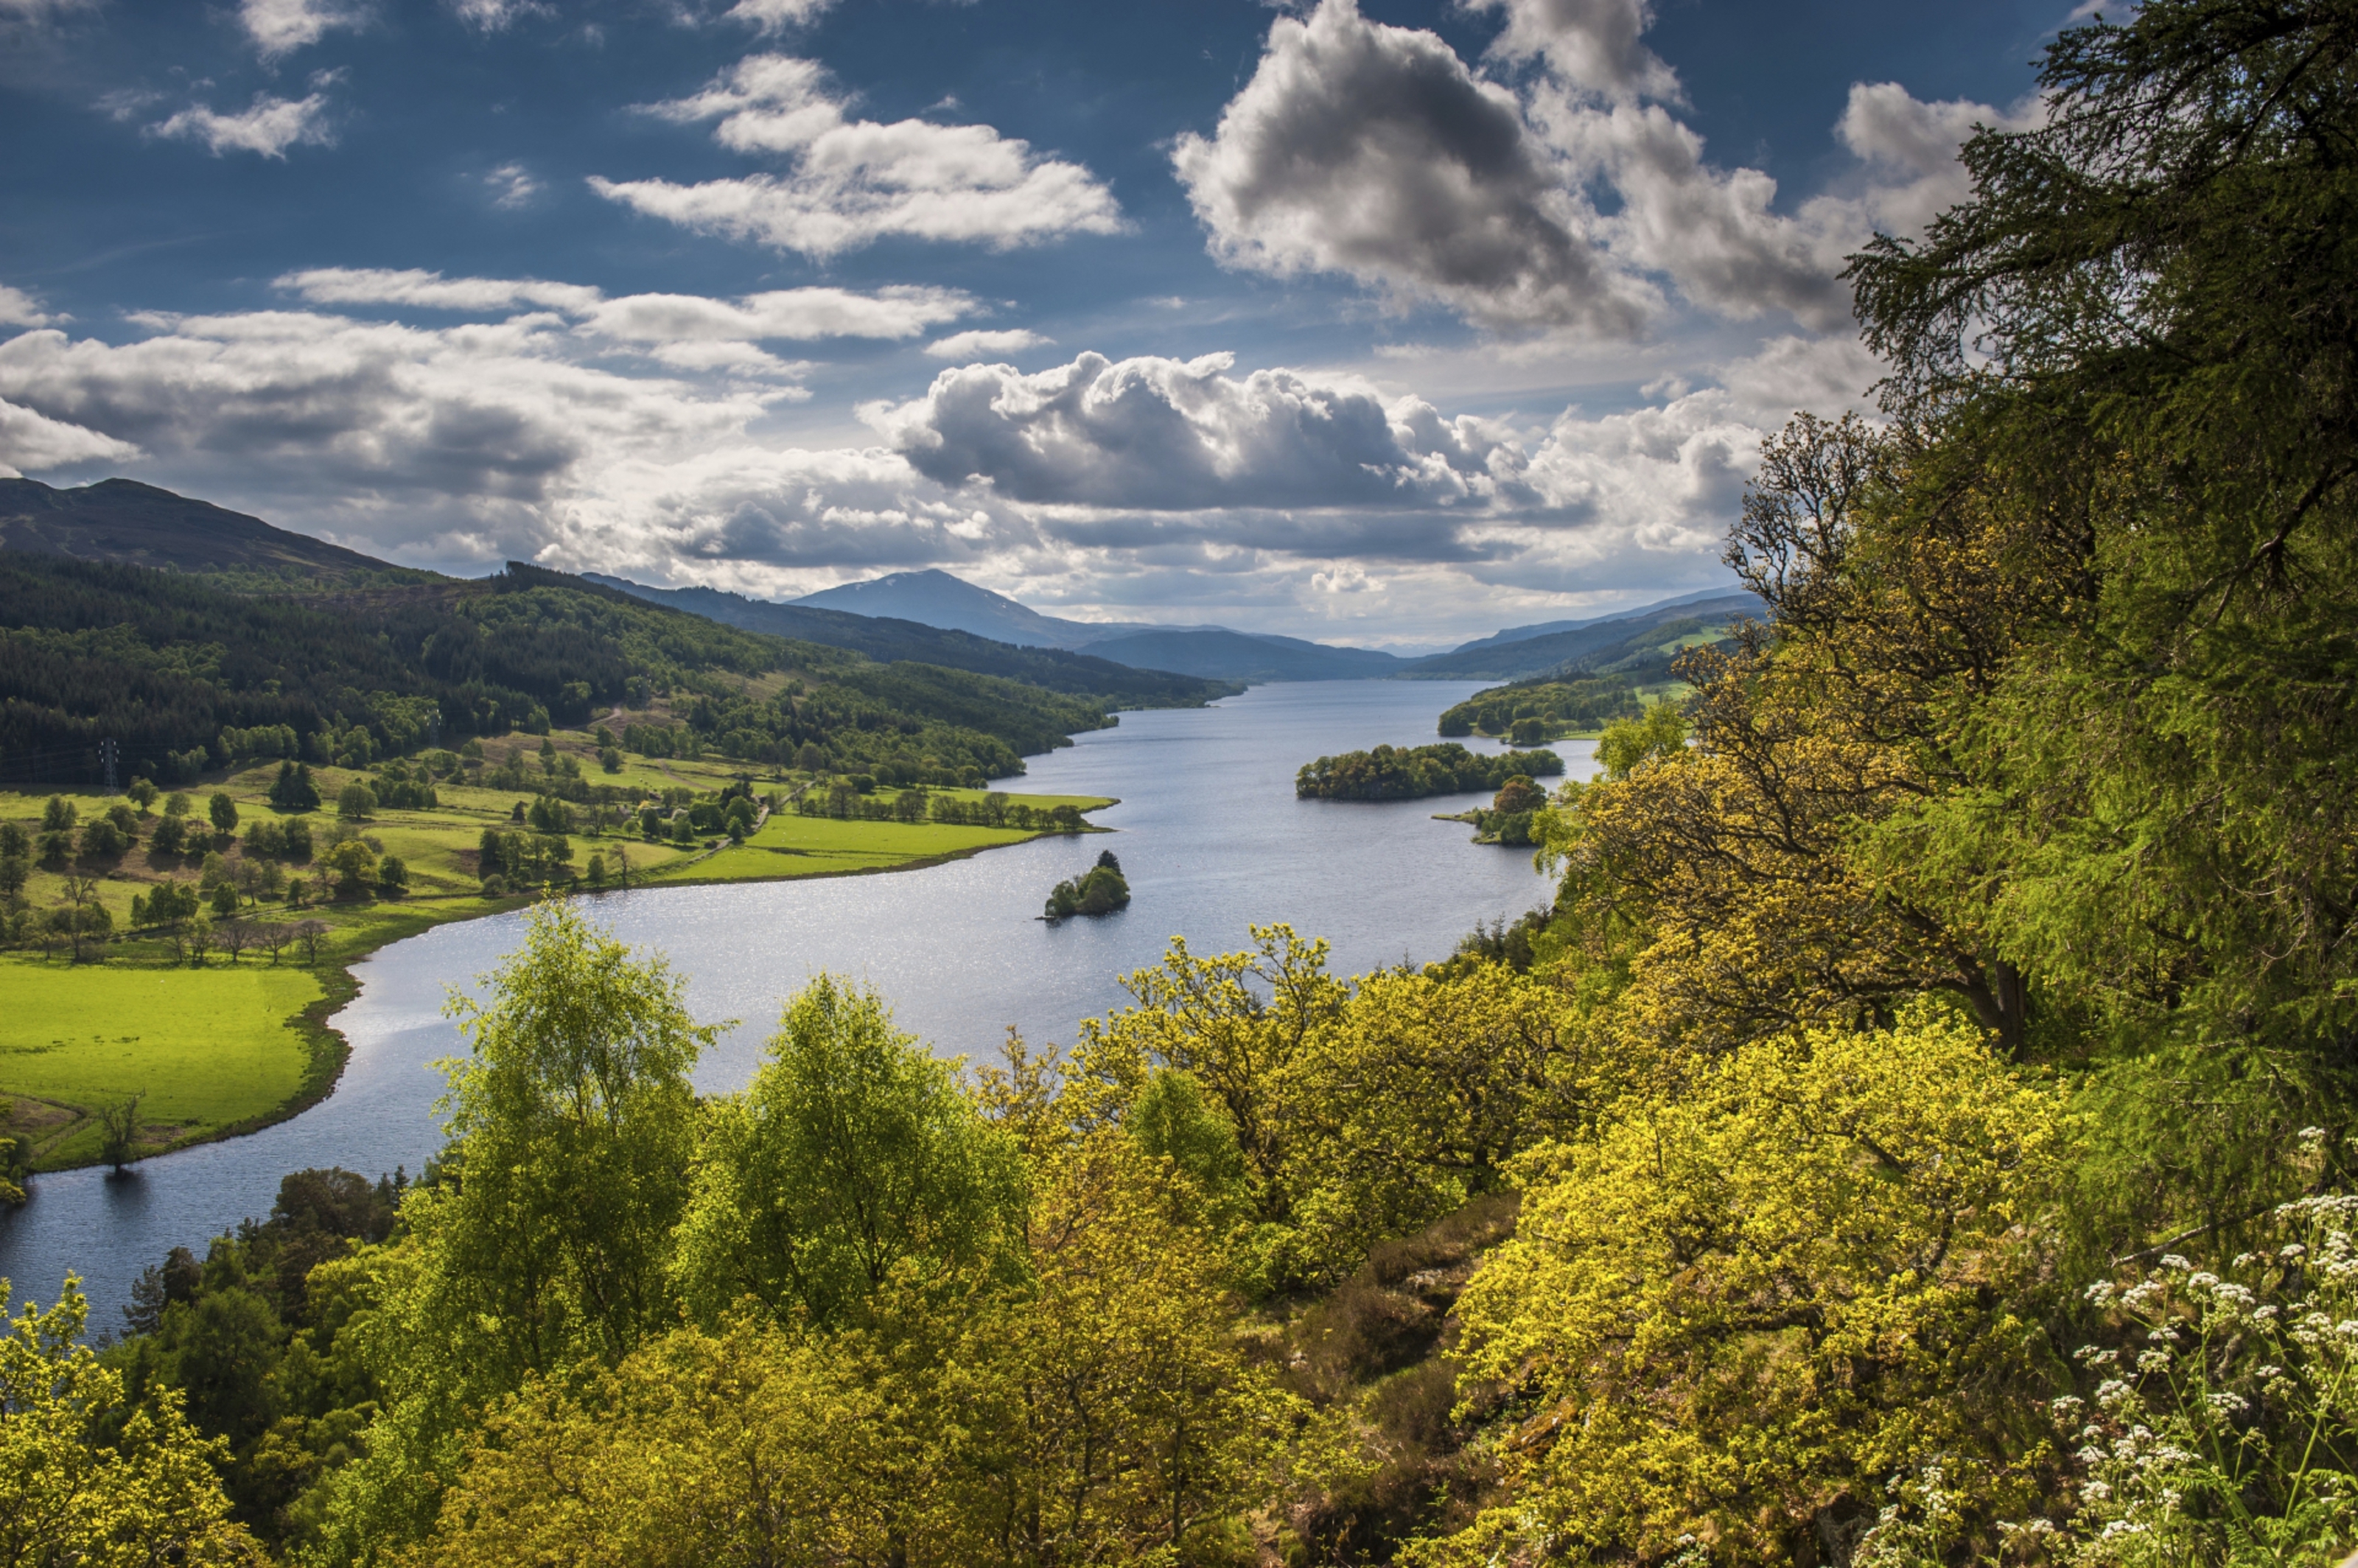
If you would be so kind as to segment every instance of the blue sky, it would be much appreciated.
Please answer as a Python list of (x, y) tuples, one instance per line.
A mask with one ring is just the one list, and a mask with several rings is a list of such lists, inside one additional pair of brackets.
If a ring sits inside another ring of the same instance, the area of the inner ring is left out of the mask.
[(510, 558), (782, 597), (903, 567), (937, 566), (1068, 616), (1233, 624), (1366, 643), (1422, 644), (1707, 586), (1757, 442), (1794, 410), (1853, 405), (1877, 375), (1850, 326), (1840, 259), (1875, 231), (1909, 232), (1964, 192), (1953, 150), (1973, 124), (2029, 124), (2035, 58), (2065, 10), (2009, 1), (1951, 7), (1622, 0), (1110, 5), (999, 0), (692, 0), (602, 5), (513, 0), (0, 0), (0, 464), (59, 485), (124, 473), (408, 563), (477, 573)]

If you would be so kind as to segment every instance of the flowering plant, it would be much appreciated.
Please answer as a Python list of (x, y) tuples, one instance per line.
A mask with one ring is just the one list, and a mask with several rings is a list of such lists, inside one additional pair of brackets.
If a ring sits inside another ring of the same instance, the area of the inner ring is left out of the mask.
[[(2131, 1281), (2093, 1283), (2085, 1296), (2116, 1332), (2076, 1353), (2089, 1392), (2055, 1398), (2049, 1409), (2065, 1438), (2074, 1481), (2065, 1517), (1999, 1527), (1995, 1558), (2158, 1568), (2167, 1565), (2294, 1565), (2335, 1562), (2358, 1535), (2358, 1195), (2306, 1197), (2273, 1211), (2267, 1247), (2241, 1254), (2217, 1273), (2171, 1253)], [(1952, 1558), (1961, 1511), (1930, 1465), (1861, 1541), (1855, 1563), (1896, 1567)]]

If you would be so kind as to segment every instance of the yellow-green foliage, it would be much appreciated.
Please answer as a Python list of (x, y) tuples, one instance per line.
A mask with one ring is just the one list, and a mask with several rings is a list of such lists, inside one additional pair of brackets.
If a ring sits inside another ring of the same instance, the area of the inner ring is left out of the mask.
[[(229, 1506), (212, 1465), (226, 1445), (202, 1438), (184, 1419), (177, 1389), (143, 1400), (127, 1394), (122, 1376), (103, 1366), (81, 1340), (88, 1305), (69, 1276), (61, 1298), (45, 1314), (27, 1303), (0, 1339), (0, 1563), (27, 1564), (260, 1564), (264, 1560), (244, 1529), (228, 1520)], [(9, 1300), (9, 1282), (0, 1278), (0, 1303)]]
[(1463, 1535), (1420, 1555), (1426, 1563), (1491, 1562), (1502, 1550), (1671, 1557), (1688, 1536), (1736, 1561), (1771, 1561), (1801, 1550), (1808, 1519), (1823, 1500), (1867, 1492), (1935, 1454), (1950, 1457), (1952, 1476), (1989, 1487), (2021, 1439), (2028, 1407), (2000, 1391), (2041, 1392), (2050, 1373), (2039, 1325), (2017, 1315), (2017, 1293), (2038, 1275), (2070, 1141), (2061, 1095), (2006, 1067), (1965, 1022), (1920, 1010), (1888, 1031), (1820, 1030), (1750, 1044), (1704, 1068), (1682, 1092), (1623, 1103), (1591, 1141), (1540, 1145), (1518, 1162), (1526, 1195), (1517, 1234), (1477, 1276), (1461, 1305), (1469, 1370), (1530, 1390), (1531, 1411), (1506, 1444), (1510, 1499)]

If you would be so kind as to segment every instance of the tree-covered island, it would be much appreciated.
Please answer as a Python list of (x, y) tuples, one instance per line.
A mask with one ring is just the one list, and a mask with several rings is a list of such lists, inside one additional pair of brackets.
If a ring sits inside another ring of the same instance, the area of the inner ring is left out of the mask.
[(1509, 778), (1560, 775), (1565, 770), (1562, 758), (1551, 750), (1513, 751), (1493, 755), (1480, 755), (1454, 741), (1411, 748), (1379, 745), (1370, 750), (1321, 757), (1297, 772), (1297, 798), (1355, 801), (1405, 800), (1434, 795), (1499, 790)]
[(1101, 851), (1093, 866), (1079, 878), (1061, 881), (1051, 891), (1043, 918), (1053, 924), (1074, 915), (1099, 916), (1129, 906), (1131, 894), (1117, 857), (1109, 850)]

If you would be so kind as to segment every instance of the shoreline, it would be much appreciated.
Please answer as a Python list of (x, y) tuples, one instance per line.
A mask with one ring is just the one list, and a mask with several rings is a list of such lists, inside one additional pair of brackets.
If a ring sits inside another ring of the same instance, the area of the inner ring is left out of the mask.
[[(295, 1094), (266, 1110), (143, 1151), (131, 1164), (255, 1133), (292, 1119), (331, 1098), (352, 1056), (352, 1043), (330, 1022), (357, 998), (362, 987), (353, 968), (384, 948), (442, 926), (526, 909), (549, 893), (511, 893), (489, 899), (481, 894), (422, 895), (387, 911), (392, 917), (375, 926), (367, 944), (315, 970), (322, 993), (287, 1021), (308, 1054), (301, 1081)], [(1001, 844), (979, 844), (884, 864), (763, 876), (666, 876), (629, 888), (576, 889), (553, 896), (591, 898), (659, 889), (763, 884), (878, 875), (924, 870), (1046, 838), (1066, 838), (1117, 831), (1091, 822), (1077, 830), (1033, 830)], [(41, 1176), (106, 1166), (104, 1158), (81, 1159), (58, 1165), (43, 1165), (37, 1152), (27, 1192)], [(78, 1132), (89, 1118), (86, 1113), (55, 1130), (50, 1141), (61, 1141)], [(677, 864), (682, 871), (738, 846), (722, 846)], [(426, 903), (441, 899), (471, 908), (427, 909)], [(1103, 810), (1120, 804), (1119, 797), (1103, 797), (1087, 810)], [(16, 1095), (65, 1108), (68, 1103), (41, 1096)]]

